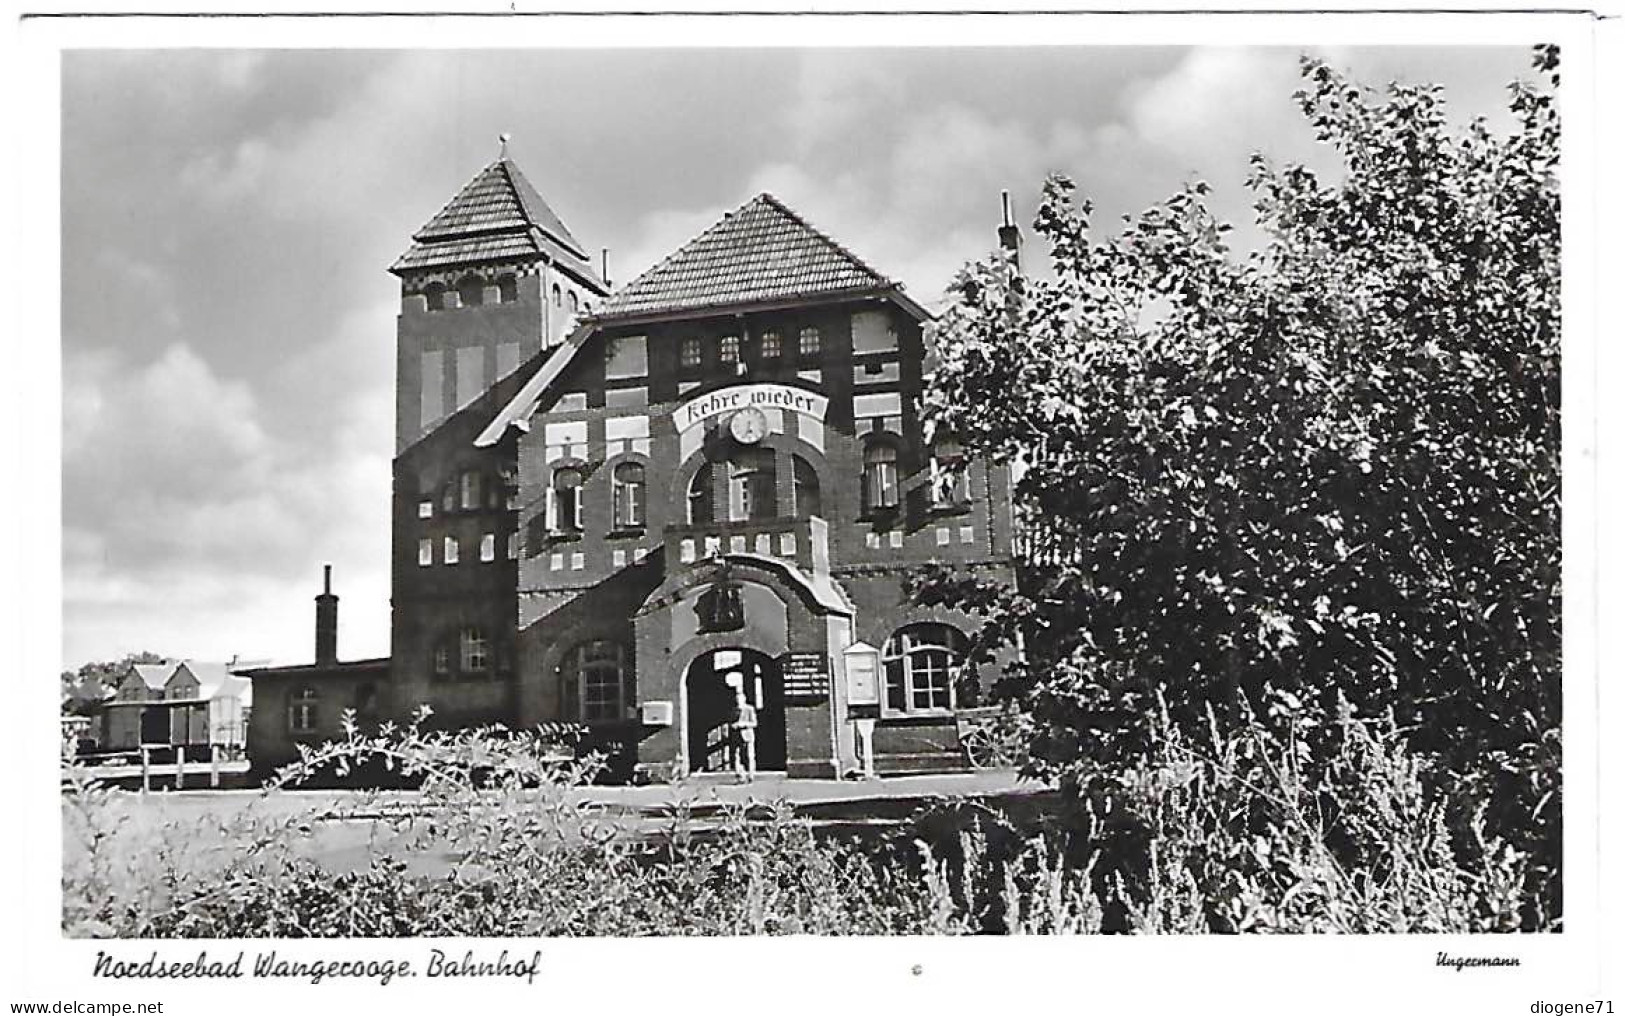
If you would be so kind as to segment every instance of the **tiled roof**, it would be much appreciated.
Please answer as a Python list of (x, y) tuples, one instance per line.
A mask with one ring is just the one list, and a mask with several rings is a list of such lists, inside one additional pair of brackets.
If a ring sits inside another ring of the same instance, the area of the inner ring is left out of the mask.
[(413, 235), (413, 245), (397, 259), (390, 271), (400, 272), (440, 266), (546, 255), (600, 289), (604, 289), (584, 248), (510, 159), (503, 157), (484, 168), (451, 201)]
[(162, 691), (178, 665), (173, 662), (161, 664), (133, 664), (132, 667), (143, 682), (149, 689)]
[(772, 195), (764, 192), (729, 214), (609, 298), (593, 316), (604, 319), (895, 288), (895, 284), (797, 215)]

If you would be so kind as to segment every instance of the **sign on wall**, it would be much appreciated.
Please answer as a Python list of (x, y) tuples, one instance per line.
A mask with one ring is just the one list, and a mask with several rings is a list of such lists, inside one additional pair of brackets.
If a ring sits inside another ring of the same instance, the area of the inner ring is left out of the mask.
[(714, 418), (730, 414), (749, 407), (760, 409), (782, 409), (815, 419), (821, 423), (827, 410), (828, 398), (816, 392), (783, 384), (761, 383), (728, 387), (699, 396), (677, 407), (673, 415), (676, 427), (681, 432)]
[(789, 701), (820, 701), (828, 697), (830, 690), (830, 671), (828, 657), (821, 653), (790, 652), (782, 658), (781, 669), (785, 699)]

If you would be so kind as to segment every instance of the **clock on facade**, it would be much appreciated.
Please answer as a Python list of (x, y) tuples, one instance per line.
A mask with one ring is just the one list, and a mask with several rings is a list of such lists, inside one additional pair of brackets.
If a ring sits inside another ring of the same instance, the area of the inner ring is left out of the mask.
[(729, 430), (734, 439), (743, 444), (756, 444), (767, 434), (767, 421), (764, 413), (758, 408), (752, 406), (735, 412), (729, 420)]

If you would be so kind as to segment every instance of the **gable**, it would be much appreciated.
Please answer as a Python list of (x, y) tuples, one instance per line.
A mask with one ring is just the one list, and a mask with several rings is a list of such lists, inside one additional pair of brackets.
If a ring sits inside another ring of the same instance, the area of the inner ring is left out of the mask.
[(772, 195), (764, 192), (727, 215), (610, 297), (595, 316), (600, 320), (890, 290), (899, 287), (828, 236), (816, 229)]

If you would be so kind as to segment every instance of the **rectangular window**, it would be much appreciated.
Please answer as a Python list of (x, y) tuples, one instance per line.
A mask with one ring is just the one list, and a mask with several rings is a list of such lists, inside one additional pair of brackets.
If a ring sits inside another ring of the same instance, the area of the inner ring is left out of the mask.
[(853, 351), (856, 354), (895, 351), (898, 347), (898, 337), (892, 326), (889, 315), (878, 311), (861, 311), (851, 316)]
[(427, 519), (433, 517), (433, 503), (432, 499), (420, 500), (418, 507), (418, 518), (423, 519)]
[(767, 331), (762, 334), (760, 342), (760, 351), (762, 359), (778, 359), (781, 355), (781, 339), (779, 333), (775, 331)]
[(448, 536), (444, 538), (443, 557), (444, 563), (450, 565), (454, 565), (458, 563), (459, 557), (459, 546), (456, 537), (452, 536)]
[(971, 499), (968, 466), (961, 460), (945, 460), (933, 457), (930, 462), (930, 491), (932, 508), (949, 508), (967, 505)]
[(684, 368), (699, 368), (703, 363), (703, 345), (700, 337), (690, 336), (683, 338), (680, 349), (680, 365)]
[(647, 341), (645, 336), (638, 335), (609, 339), (606, 354), (605, 375), (607, 379), (622, 379), (646, 377), (648, 373)]
[(495, 539), (494, 534), (487, 533), (482, 536), (480, 544), (480, 560), (483, 562), (490, 562), (495, 560)]
[(507, 543), (507, 557), (510, 561), (519, 559), (520, 542), (520, 534), (517, 530), (508, 534)]
[(433, 563), (433, 540), (425, 538), (418, 541), (418, 562), (419, 566), (431, 566)]
[(807, 327), (800, 330), (799, 337), (799, 351), (801, 358), (816, 357), (821, 354), (821, 336), (819, 330), (815, 327)]
[(910, 671), (912, 708), (917, 711), (924, 710), (945, 710), (951, 708), (951, 673), (946, 652), (925, 651), (912, 654), (908, 662)]
[(738, 363), (740, 356), (740, 338), (736, 335), (726, 335), (721, 338), (719, 345), (719, 360), (726, 364)]
[(460, 480), (460, 507), (466, 511), (479, 509), (481, 505), (481, 486), (479, 473), (470, 471), (462, 474)]

